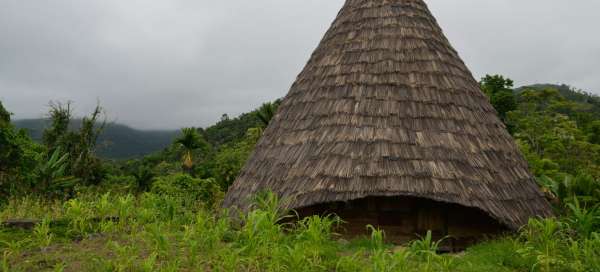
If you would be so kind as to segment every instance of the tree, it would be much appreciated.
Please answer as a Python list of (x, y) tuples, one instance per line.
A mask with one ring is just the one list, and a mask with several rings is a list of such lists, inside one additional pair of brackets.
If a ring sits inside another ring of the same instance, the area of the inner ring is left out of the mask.
[(506, 91), (500, 91), (491, 97), (491, 103), (494, 107), (498, 113), (500, 118), (504, 121), (506, 120), (507, 113), (516, 109), (517, 107), (517, 103), (515, 97), (512, 92)]
[(66, 145), (65, 139), (68, 131), (72, 116), (71, 101), (64, 104), (60, 102), (50, 102), (49, 105), (50, 111), (49, 109), (48, 117), (51, 123), (50, 127), (44, 130), (43, 134), (42, 139), (43, 144), (52, 152), (57, 148), (62, 145)]
[(230, 119), (229, 115), (225, 113), (225, 115), (224, 113), (221, 117), (221, 121), (226, 121), (230, 120)]
[(224, 146), (215, 157), (215, 176), (222, 190), (226, 191), (233, 182), (236, 179), (253, 150), (261, 135), (262, 129), (258, 128), (252, 128), (247, 131), (245, 138), (242, 141)]
[(560, 93), (557, 89), (553, 88), (548, 88), (540, 90), (527, 89), (520, 93), (518, 97), (519, 107), (520, 111), (524, 109), (530, 112), (537, 111), (555, 111), (560, 108), (562, 108), (561, 103), (564, 103), (566, 100)]
[(135, 179), (138, 190), (143, 192), (149, 190), (152, 183), (152, 181), (155, 177), (155, 173), (153, 172), (151, 168), (145, 165), (140, 166), (134, 174), (133, 175)]
[(73, 175), (86, 181), (86, 183), (96, 185), (101, 182), (105, 175), (102, 162), (96, 155), (96, 150), (98, 139), (106, 127), (106, 120), (99, 121), (103, 112), (103, 108), (98, 104), (90, 115), (83, 118), (78, 132), (71, 135), (73, 136), (71, 148), (72, 164), (71, 169)]
[(600, 145), (600, 120), (596, 120), (590, 124), (587, 131), (588, 131), (588, 138), (591, 143), (595, 144)]
[(68, 154), (68, 163), (67, 174), (72, 175), (80, 179), (82, 183), (95, 185), (99, 184), (106, 174), (103, 168), (102, 162), (96, 155), (96, 147), (98, 138), (103, 131), (106, 125), (106, 121), (98, 121), (104, 112), (101, 106), (98, 104), (90, 115), (83, 118), (79, 127), (79, 130), (69, 129), (72, 121), (72, 109), (70, 101), (64, 104), (59, 102), (51, 102), (50, 107), (49, 116), (51, 124), (43, 133), (43, 142), (47, 149), (47, 157), (49, 158), (59, 148)]
[(0, 102), (0, 123), (10, 123), (11, 119), (11, 113), (6, 110), (3, 105), (1, 101)]
[(581, 173), (589, 173), (598, 178), (600, 174), (596, 168), (600, 159), (600, 146), (590, 143), (586, 134), (573, 119), (558, 110), (566, 108), (566, 101), (554, 88), (544, 90), (525, 90), (518, 96), (519, 105), (518, 109), (508, 113), (507, 121), (515, 130), (514, 135), (528, 160), (533, 172), (537, 175), (547, 175), (553, 178), (560, 178), (566, 174), (575, 176)]
[(24, 130), (17, 130), (10, 122), (10, 113), (4, 108), (0, 101), (0, 202), (4, 201), (11, 195), (29, 190), (35, 182), (33, 171), (38, 162), (41, 151), (41, 147), (32, 141)]
[(516, 109), (517, 107), (517, 102), (514, 94), (512, 89), (514, 83), (511, 79), (502, 77), (501, 75), (487, 75), (481, 80), (480, 85), (481, 89), (487, 94), (490, 99), (491, 104), (492, 104), (498, 113), (500, 118), (505, 122), (507, 113)]
[(512, 91), (514, 84), (513, 80), (504, 77), (500, 75), (487, 75), (481, 79), (480, 85), (482, 89), (488, 96), (492, 96), (497, 93), (503, 91)]
[(175, 144), (179, 145), (183, 150), (182, 163), (184, 170), (188, 171), (188, 173), (192, 173), (194, 163), (193, 152), (199, 149), (205, 150), (208, 148), (208, 144), (202, 137), (198, 132), (196, 128), (183, 128), (181, 136), (175, 140)]
[(212, 126), (208, 127), (200, 132), (203, 136), (211, 145), (217, 149), (221, 146), (226, 144), (235, 143), (244, 140), (246, 134), (249, 129), (258, 127), (265, 128), (277, 111), (277, 109), (281, 102), (280, 100), (268, 103), (264, 103), (268, 106), (262, 106), (250, 112), (242, 114), (234, 118), (224, 118)]
[(258, 119), (260, 120), (262, 128), (266, 128), (270, 122), (275, 115), (279, 104), (276, 100), (276, 102), (272, 102), (264, 103), (260, 108), (256, 110), (255, 114)]
[(16, 141), (17, 135), (14, 128), (10, 123), (10, 114), (3, 106), (0, 100), (0, 175), (2, 175), (8, 171), (8, 169), (13, 167), (17, 164), (19, 159), (22, 154), (22, 150), (19, 147)]

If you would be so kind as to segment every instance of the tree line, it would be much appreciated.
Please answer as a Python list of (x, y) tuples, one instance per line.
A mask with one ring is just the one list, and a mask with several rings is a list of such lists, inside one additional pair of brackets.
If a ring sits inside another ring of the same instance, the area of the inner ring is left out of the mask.
[[(170, 146), (163, 150), (138, 159), (115, 161), (100, 159), (96, 154), (98, 138), (106, 125), (102, 107), (98, 106), (87, 116), (79, 120), (81, 124), (75, 130), (68, 125), (73, 121), (72, 105), (68, 103), (50, 103), (48, 115), (51, 125), (45, 129), (40, 143), (33, 142), (23, 130), (17, 130), (11, 123), (11, 114), (0, 104), (0, 197), (4, 200), (16, 195), (37, 194), (49, 197), (69, 198), (79, 190), (115, 190), (140, 192), (150, 190), (155, 182), (176, 184), (181, 180), (193, 179), (196, 184), (211, 184), (224, 193), (239, 173), (265, 128), (275, 113), (280, 101), (275, 101), (235, 118), (230, 118), (226, 115), (216, 124), (207, 128), (184, 128)], [(600, 100), (597, 96), (562, 86), (561, 89), (548, 85), (539, 85), (514, 89), (513, 81), (500, 75), (488, 75), (480, 81), (481, 89), (488, 95), (499, 116), (515, 139), (528, 162), (531, 170), (553, 201), (559, 201), (574, 194), (581, 195), (581, 199), (595, 203), (600, 196)]]

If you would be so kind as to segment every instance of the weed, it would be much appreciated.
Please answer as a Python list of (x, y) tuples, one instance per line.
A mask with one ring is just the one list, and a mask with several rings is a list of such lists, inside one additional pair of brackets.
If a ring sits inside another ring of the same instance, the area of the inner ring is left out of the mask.
[(66, 266), (66, 264), (61, 262), (62, 263), (58, 263), (53, 267), (53, 271), (56, 272), (63, 272), (65, 270)]
[(114, 241), (108, 242), (108, 247), (113, 251), (115, 255), (115, 259), (109, 260), (106, 264), (107, 268), (115, 269), (112, 271), (128, 271), (134, 268), (136, 259), (137, 259), (135, 247), (131, 245), (122, 245)]
[(2, 271), (5, 272), (10, 272), (10, 264), (9, 259), (13, 254), (14, 256), (13, 252), (6, 250), (3, 252), (2, 265)]
[(447, 237), (437, 241), (433, 241), (432, 233), (431, 231), (427, 231), (426, 235), (420, 239), (415, 241), (411, 242), (409, 247), (412, 252), (417, 256), (421, 257), (436, 256), (439, 249), (439, 246)]
[(371, 248), (376, 251), (379, 250), (383, 249), (384, 245), (384, 239), (385, 235), (383, 230), (375, 228), (375, 227), (371, 225), (367, 225), (367, 229), (371, 231)]
[(50, 221), (47, 217), (34, 227), (33, 232), (34, 241), (43, 249), (47, 248), (52, 242), (54, 235), (51, 233), (50, 228)]
[(150, 272), (155, 271), (158, 255), (157, 253), (151, 253), (143, 262), (141, 268), (142, 272)]
[(586, 238), (590, 236), (596, 229), (597, 226), (600, 222), (600, 216), (598, 210), (598, 206), (588, 210), (580, 206), (580, 201), (575, 197), (572, 203), (567, 203), (567, 207), (568, 207), (570, 211), (570, 215), (567, 217), (567, 221), (571, 224), (571, 227), (575, 229), (580, 236)]
[(70, 230), (76, 235), (81, 236), (85, 235), (92, 230), (92, 226), (90, 220), (90, 218), (93, 213), (91, 209), (89, 208), (88, 203), (82, 201), (78, 199), (71, 199), (65, 203), (65, 211), (66, 209), (65, 217), (69, 220)]
[(147, 226), (146, 231), (148, 238), (152, 244), (154, 252), (158, 253), (159, 256), (167, 256), (169, 251), (169, 240), (166, 234), (167, 232), (162, 230), (163, 228), (160, 223), (155, 223)]
[(424, 268), (425, 271), (430, 271), (435, 261), (439, 261), (440, 257), (437, 253), (439, 249), (439, 245), (448, 237), (441, 238), (443, 239), (436, 241), (433, 240), (432, 231), (427, 231), (426, 235), (420, 239), (414, 241), (410, 243), (409, 248), (410, 252), (424, 262), (425, 267)]
[[(296, 220), (290, 220), (289, 212), (282, 209), (279, 201), (273, 194), (265, 194), (259, 197), (252, 210), (241, 217), (241, 224), (234, 224), (226, 211), (215, 211), (199, 206), (190, 207), (175, 198), (149, 193), (139, 195), (82, 195), (56, 207), (52, 223), (49, 216), (31, 231), (1, 231), (0, 238), (3, 251), (2, 267), (4, 271), (24, 271), (40, 267), (36, 262), (42, 262), (45, 269), (66, 270), (65, 265), (75, 261), (80, 266), (97, 271), (339, 271), (534, 271), (600, 271), (600, 236), (592, 219), (592, 210), (583, 209), (576, 201), (572, 203), (568, 217), (561, 221), (557, 219), (533, 220), (515, 236), (504, 237), (475, 246), (462, 255), (437, 255), (442, 240), (435, 241), (431, 232), (404, 247), (393, 248), (385, 243), (385, 231), (369, 225), (370, 237), (348, 241), (341, 240), (335, 232), (342, 220), (336, 216), (312, 216)], [(70, 238), (84, 238), (80, 244), (92, 245), (99, 253), (77, 255), (77, 243), (68, 243)], [(28, 199), (27, 203), (16, 201), (20, 207), (39, 205)], [(107, 233), (111, 235), (96, 236), (94, 232)], [(62, 232), (74, 233), (79, 236), (69, 236)]]
[(562, 238), (566, 240), (564, 230), (566, 225), (554, 219), (542, 219), (544, 220), (531, 219), (523, 234), (525, 237), (525, 243), (523, 247), (517, 250), (517, 252), (526, 258), (533, 258), (533, 263), (530, 268), (533, 270), (552, 271), (551, 267), (562, 267), (566, 261), (564, 259), (560, 254)]

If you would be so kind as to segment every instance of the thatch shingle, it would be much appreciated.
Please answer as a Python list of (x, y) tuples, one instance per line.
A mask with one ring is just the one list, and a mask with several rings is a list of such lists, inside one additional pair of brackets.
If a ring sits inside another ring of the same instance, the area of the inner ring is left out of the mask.
[(226, 196), (224, 206), (246, 208), (250, 196), (260, 191), (270, 190), (290, 200), (290, 208), (300, 208), (321, 203), (352, 200), (373, 196), (413, 196), (478, 208), (512, 229), (524, 225), (529, 217), (551, 215), (551, 210), (528, 170), (526, 162), (475, 79), (445, 37), (423, 0), (348, 0), (285, 98), (246, 165)]

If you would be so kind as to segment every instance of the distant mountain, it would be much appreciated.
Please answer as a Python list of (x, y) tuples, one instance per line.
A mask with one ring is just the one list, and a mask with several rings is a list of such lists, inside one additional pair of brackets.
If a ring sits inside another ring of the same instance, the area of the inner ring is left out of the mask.
[[(109, 159), (126, 159), (139, 157), (162, 150), (173, 142), (174, 138), (180, 133), (176, 130), (138, 130), (121, 124), (109, 123), (100, 137), (98, 145), (98, 152), (100, 156)], [(27, 119), (23, 120), (17, 120), (13, 122), (16, 127), (26, 129), (34, 140), (40, 141), (44, 130), (49, 124), (49, 119)], [(71, 127), (75, 128), (80, 125), (81, 120), (74, 120)]]

